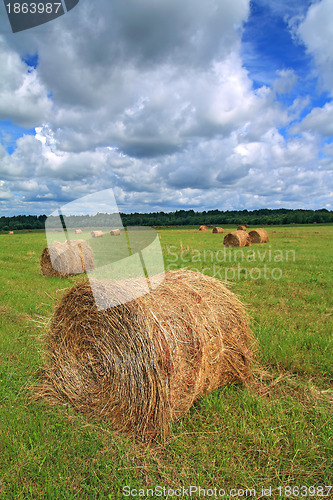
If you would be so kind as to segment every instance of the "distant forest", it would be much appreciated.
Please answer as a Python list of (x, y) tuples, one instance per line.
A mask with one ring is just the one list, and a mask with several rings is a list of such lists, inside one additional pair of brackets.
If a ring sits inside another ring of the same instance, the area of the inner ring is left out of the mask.
[[(121, 219), (124, 226), (161, 226), (206, 225), (218, 225), (222, 226), (227, 224), (236, 225), (275, 225), (288, 224), (333, 223), (333, 212), (326, 209), (314, 210), (268, 209), (232, 211), (222, 211), (216, 210), (197, 212), (190, 210), (179, 210), (167, 213), (163, 212), (147, 213), (120, 214)], [(0, 217), (0, 231), (44, 229), (47, 216), (20, 215), (11, 217)], [(107, 227), (119, 225), (119, 214), (107, 214), (99, 213), (93, 216), (75, 216), (65, 217), (66, 227), (90, 227)], [(55, 227), (59, 226), (59, 220), (50, 218), (49, 223)]]

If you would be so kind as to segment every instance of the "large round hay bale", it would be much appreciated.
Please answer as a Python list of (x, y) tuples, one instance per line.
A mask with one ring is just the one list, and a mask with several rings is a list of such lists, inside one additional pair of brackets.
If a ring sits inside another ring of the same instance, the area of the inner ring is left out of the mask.
[(246, 226), (242, 225), (239, 225), (237, 228), (237, 230), (247, 231), (245, 230), (247, 229)]
[(199, 231), (207, 231), (208, 230), (207, 226), (203, 225), (201, 225), (199, 229)]
[(242, 230), (238, 230), (227, 234), (224, 238), (223, 245), (229, 247), (239, 247), (250, 246), (251, 244), (250, 238), (248, 233)]
[(212, 233), (223, 233), (224, 231), (222, 227), (214, 227), (212, 231)]
[(13, 235), (14, 233), (14, 231), (9, 231), (8, 233), (9, 235)]
[(76, 229), (75, 232), (75, 234), (82, 234), (82, 230), (80, 229)]
[(92, 231), (91, 233), (91, 237), (94, 238), (103, 237), (104, 235), (103, 231), (98, 230), (96, 231)]
[(64, 277), (75, 274), (81, 274), (90, 271), (94, 269), (94, 261), (93, 252), (88, 243), (83, 240), (73, 240), (69, 242), (62, 243), (55, 241), (52, 246), (45, 248), (42, 253), (40, 262), (41, 266), (41, 273), (45, 276)]
[(268, 234), (266, 230), (262, 228), (257, 228), (259, 229), (252, 230), (248, 233), (251, 241), (251, 243), (265, 243), (269, 242), (269, 238)]
[[(158, 434), (167, 432), (171, 421), (186, 413), (197, 398), (227, 383), (248, 383), (252, 376), (250, 363), (252, 336), (244, 309), (236, 296), (217, 279), (187, 270), (167, 271), (165, 281), (154, 291), (130, 302), (102, 311), (97, 310), (89, 282), (83, 282), (73, 287), (63, 298), (55, 312), (48, 335), (49, 361), (42, 381), (37, 389), (37, 397), (45, 397), (52, 403), (68, 403), (89, 417), (105, 419), (112, 422), (114, 429), (131, 433), (143, 439), (150, 439)], [(112, 296), (116, 294), (108, 282), (98, 282), (102, 293)]]
[(111, 236), (117, 236), (121, 234), (120, 229), (113, 229), (115, 230), (111, 230), (110, 233)]

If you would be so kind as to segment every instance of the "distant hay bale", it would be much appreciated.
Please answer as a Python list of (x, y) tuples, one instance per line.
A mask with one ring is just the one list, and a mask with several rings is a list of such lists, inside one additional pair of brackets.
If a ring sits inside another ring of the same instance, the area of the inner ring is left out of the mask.
[(229, 247), (239, 247), (250, 246), (251, 244), (250, 238), (248, 233), (242, 230), (239, 230), (229, 233), (225, 236), (223, 241), (223, 245)]
[(257, 228), (259, 229), (252, 230), (248, 233), (251, 241), (251, 243), (265, 243), (269, 242), (269, 236), (266, 230), (262, 228)]
[(75, 234), (82, 234), (82, 230), (80, 229), (76, 229), (75, 232)]
[(242, 225), (239, 225), (237, 228), (237, 230), (247, 231), (245, 230), (247, 229), (246, 226)]
[[(89, 417), (109, 420), (116, 431), (129, 433), (147, 441), (161, 433), (167, 433), (171, 422), (187, 412), (196, 399), (227, 383), (247, 383), (252, 379), (251, 364), (252, 335), (248, 325), (248, 319), (241, 302), (218, 280), (199, 273), (186, 270), (167, 271), (165, 281), (154, 291), (129, 302), (101, 311), (97, 310), (89, 282), (83, 282), (76, 285), (67, 292), (56, 309), (47, 336), (47, 350), (49, 354), (44, 375), (35, 393), (37, 398), (44, 397), (52, 404), (69, 404)], [(116, 293), (109, 282), (98, 282), (101, 292), (113, 297)]]
[(55, 241), (52, 246), (45, 248), (42, 253), (40, 262), (41, 266), (41, 272), (43, 276), (64, 277), (75, 274), (81, 274), (90, 271), (94, 269), (94, 259), (92, 250), (88, 244), (88, 243), (83, 240), (73, 240), (73, 241), (62, 243)]
[(111, 236), (116, 236), (121, 234), (120, 229), (113, 229), (115, 230), (111, 230), (110, 233)]
[(212, 233), (223, 233), (224, 231), (222, 227), (214, 227), (212, 231)]
[(103, 237), (104, 235), (104, 233), (102, 231), (98, 230), (96, 231), (92, 231), (91, 233), (91, 237), (94, 238)]
[(203, 225), (201, 225), (199, 229), (199, 231), (207, 231), (208, 230), (207, 226)]
[(9, 235), (13, 235), (14, 233), (14, 231), (9, 231), (8, 233)]

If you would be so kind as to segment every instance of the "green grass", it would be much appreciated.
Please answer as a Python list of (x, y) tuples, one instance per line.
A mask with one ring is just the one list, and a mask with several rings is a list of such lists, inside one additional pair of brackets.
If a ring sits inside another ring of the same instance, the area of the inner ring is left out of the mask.
[[(318, 225), (269, 227), (270, 243), (244, 249), (242, 253), (233, 248), (223, 255), (223, 234), (201, 233), (194, 227), (159, 230), (166, 268), (189, 267), (223, 279), (229, 278), (231, 287), (247, 306), (252, 318), (252, 327), (256, 340), (257, 359), (255, 364), (256, 384), (252, 387), (226, 386), (197, 401), (188, 414), (174, 424), (171, 433), (165, 440), (146, 446), (130, 438), (114, 434), (109, 424), (99, 421), (88, 421), (68, 406), (51, 407), (30, 399), (31, 389), (39, 377), (42, 360), (44, 324), (66, 289), (82, 278), (47, 278), (40, 275), (39, 258), (46, 241), (43, 233), (18, 233), (12, 236), (0, 235), (0, 499), (106, 499), (123, 498), (122, 489), (126, 484), (132, 488), (177, 487), (195, 485), (205, 488), (256, 488), (258, 499), (262, 488), (272, 486), (272, 498), (279, 498), (276, 487), (290, 485), (332, 485), (332, 311), (333, 226)], [(281, 261), (273, 261), (278, 254)]]

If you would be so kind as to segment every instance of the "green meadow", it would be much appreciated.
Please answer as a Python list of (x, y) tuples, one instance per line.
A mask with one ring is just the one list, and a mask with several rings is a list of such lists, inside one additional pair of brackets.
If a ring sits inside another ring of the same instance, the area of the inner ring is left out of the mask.
[(220, 492), (220, 498), (270, 498), (261, 488), (271, 488), (271, 498), (333, 498), (333, 472), (332, 413), (333, 391), (332, 377), (333, 253), (333, 226), (313, 225), (267, 226), (270, 242), (240, 249), (225, 249), (222, 244), (224, 235), (198, 231), (198, 227), (166, 228), (159, 231), (166, 269), (186, 268), (199, 271), (226, 282), (246, 306), (251, 318), (251, 327), (255, 338), (254, 383), (246, 388), (237, 385), (225, 386), (198, 400), (187, 414), (173, 424), (171, 432), (165, 439), (146, 445), (128, 436), (117, 435), (106, 421), (88, 421), (68, 405), (53, 407), (32, 398), (34, 387), (42, 372), (45, 328), (57, 303), (68, 288), (83, 277), (50, 278), (40, 275), (40, 255), (46, 244), (44, 232), (18, 232), (14, 235), (0, 234), (0, 499), (107, 499), (130, 498), (129, 491), (141, 498), (169, 498), (192, 488), (192, 498), (204, 498), (195, 487)]

